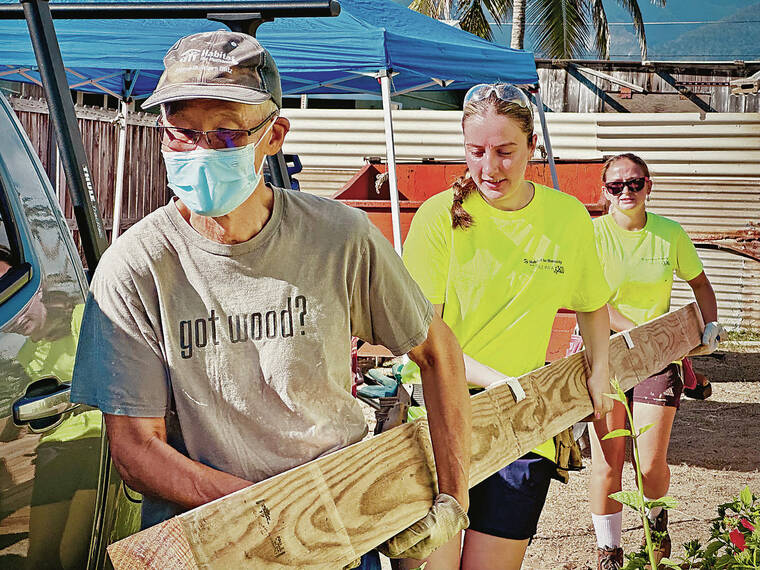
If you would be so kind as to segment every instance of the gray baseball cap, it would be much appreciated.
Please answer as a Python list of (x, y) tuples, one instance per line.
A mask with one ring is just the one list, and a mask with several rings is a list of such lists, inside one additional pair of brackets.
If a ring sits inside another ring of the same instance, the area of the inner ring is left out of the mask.
[(280, 77), (274, 60), (255, 38), (246, 34), (224, 30), (194, 34), (180, 39), (168, 51), (163, 60), (165, 69), (154, 92), (142, 105), (144, 109), (168, 102), (198, 98), (223, 100), (249, 104), (261, 104), (271, 99), (280, 109), (282, 105)]

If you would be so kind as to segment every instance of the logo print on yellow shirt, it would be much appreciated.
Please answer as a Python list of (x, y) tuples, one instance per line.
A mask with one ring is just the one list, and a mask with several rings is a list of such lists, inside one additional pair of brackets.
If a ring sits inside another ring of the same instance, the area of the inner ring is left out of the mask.
[(670, 265), (670, 261), (669, 257), (665, 257), (659, 256), (661, 257), (641, 257), (640, 260), (641, 262), (653, 264), (666, 266)]
[(555, 274), (564, 274), (565, 270), (562, 260), (559, 260), (547, 258), (523, 258), (523, 263), (532, 267), (538, 270), (549, 271)]

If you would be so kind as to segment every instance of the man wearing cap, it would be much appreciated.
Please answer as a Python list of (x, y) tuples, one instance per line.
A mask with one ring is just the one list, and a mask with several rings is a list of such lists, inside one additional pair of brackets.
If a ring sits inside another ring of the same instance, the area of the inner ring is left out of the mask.
[(72, 389), (72, 400), (99, 407), (104, 414), (113, 460), (126, 484), (144, 494), (143, 527), (149, 526), (362, 439), (368, 431), (361, 408), (350, 393), (350, 337), (354, 335), (399, 354), (406, 353), (421, 366), (440, 493), (427, 518), (385, 544), (391, 556), (422, 558), (467, 525), (470, 413), (461, 351), (454, 337), (405, 270), (399, 257), (363, 212), (329, 200), (265, 185), (261, 173), (265, 157), (279, 152), (290, 125), (279, 113), (282, 89), (274, 60), (252, 36), (219, 30), (181, 38), (164, 57), (165, 70), (156, 90), (142, 107), (162, 106), (159, 124), (168, 183), (177, 197), (132, 227), (105, 253), (95, 274), (85, 311)]

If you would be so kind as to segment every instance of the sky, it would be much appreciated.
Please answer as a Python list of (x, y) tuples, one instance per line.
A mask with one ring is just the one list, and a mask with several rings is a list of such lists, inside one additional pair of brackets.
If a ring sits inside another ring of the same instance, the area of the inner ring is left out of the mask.
[[(667, 0), (665, 7), (658, 7), (645, 0), (640, 0), (639, 4), (645, 23), (648, 47), (648, 60), (705, 61), (760, 60), (760, 0)], [(610, 59), (640, 60), (640, 53), (628, 13), (614, 0), (603, 0), (610, 25), (611, 39)], [(508, 45), (511, 26), (507, 24), (493, 29), (495, 43)], [(526, 30), (525, 49), (532, 49), (529, 21)], [(407, 6), (407, 0), (394, 0)]]

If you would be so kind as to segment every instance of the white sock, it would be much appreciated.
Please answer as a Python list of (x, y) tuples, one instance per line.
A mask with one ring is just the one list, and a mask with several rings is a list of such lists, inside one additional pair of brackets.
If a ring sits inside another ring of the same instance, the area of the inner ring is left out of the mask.
[[(654, 523), (659, 515), (663, 511), (663, 507), (659, 506), (651, 509), (647, 508), (646, 510), (647, 516), (650, 522)], [(652, 499), (644, 496), (644, 502), (651, 502), (657, 499)]]
[(616, 548), (620, 546), (622, 533), (622, 509), (620, 512), (604, 515), (600, 515), (592, 513), (592, 519), (597, 541), (598, 548)]

